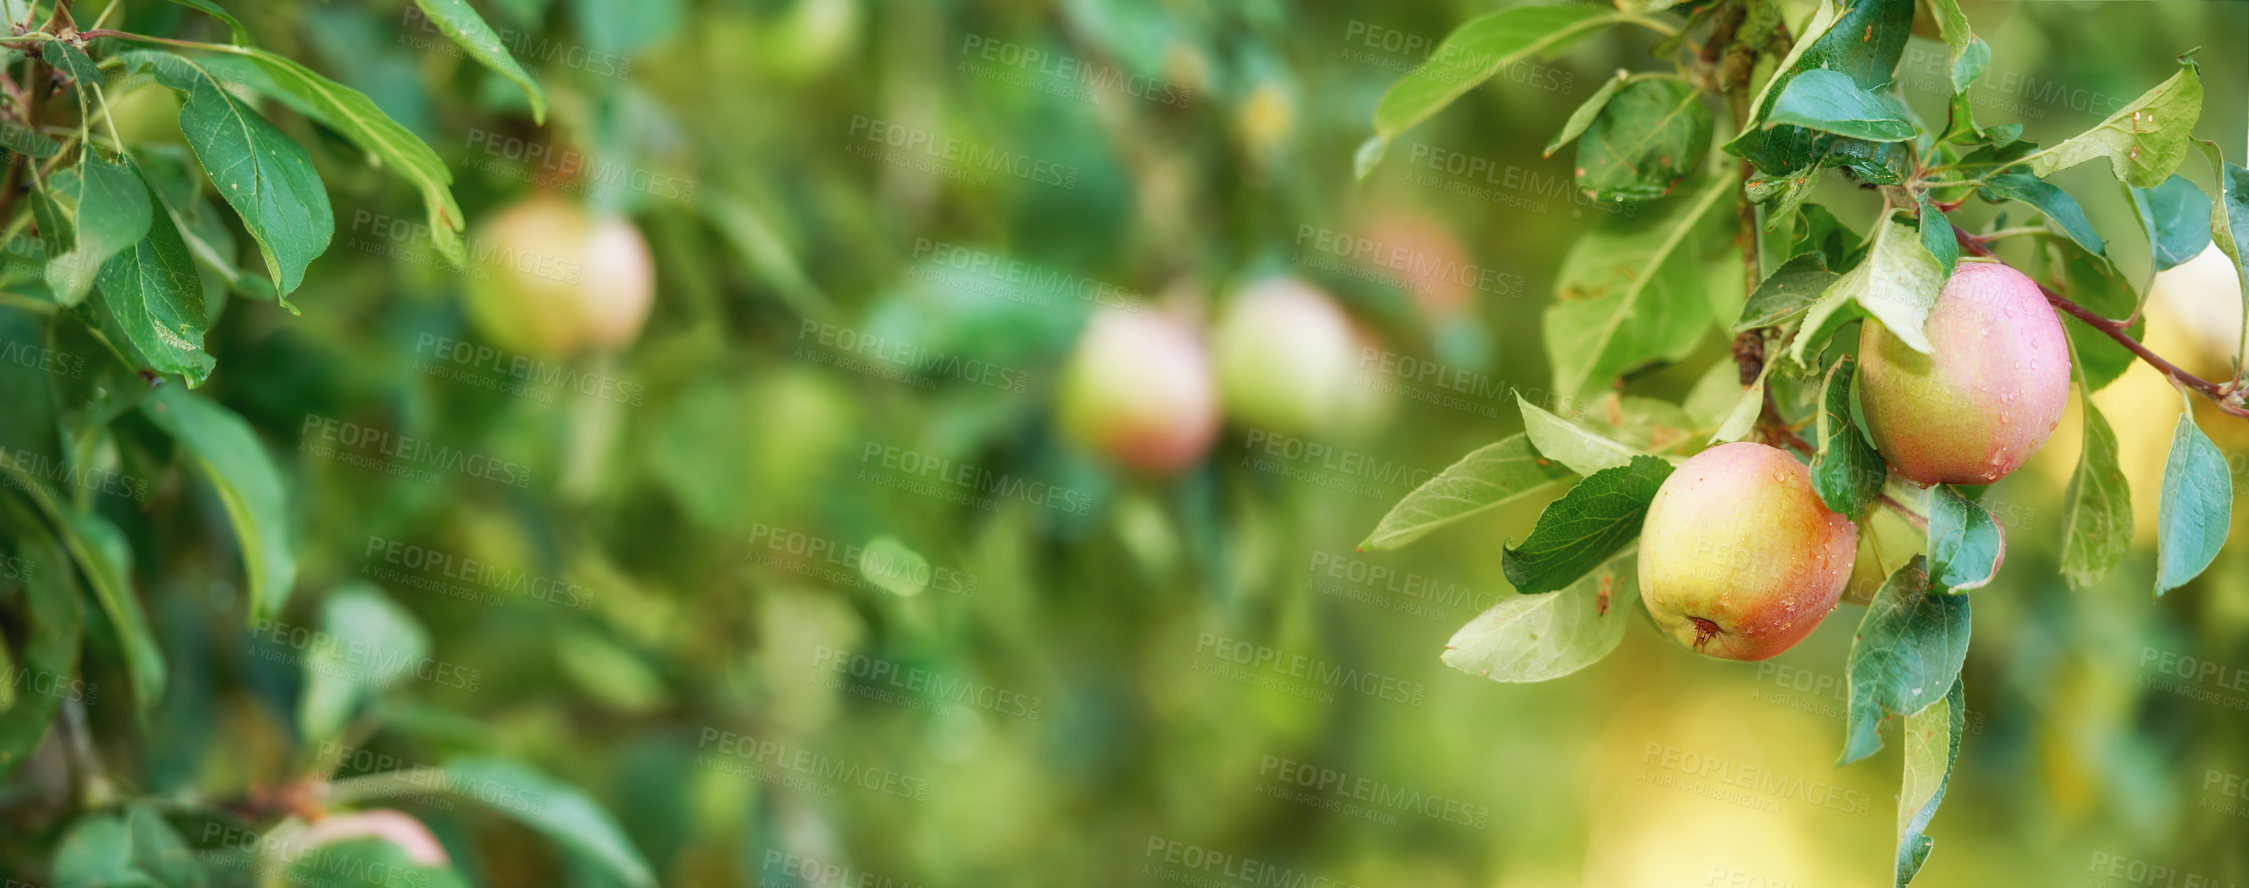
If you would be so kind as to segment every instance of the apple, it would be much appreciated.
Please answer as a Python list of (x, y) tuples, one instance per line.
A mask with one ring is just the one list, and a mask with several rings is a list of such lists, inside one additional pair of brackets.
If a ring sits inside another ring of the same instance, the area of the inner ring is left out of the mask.
[(1849, 519), (1826, 508), (1811, 487), (1809, 470), (1786, 452), (1763, 444), (1743, 441), (1707, 449), (1676, 468), (1657, 491), (1643, 523), (1637, 567), (1643, 601), (1659, 629), (1688, 648), (1717, 658), (1752, 661), (1773, 657), (1805, 638), (1834, 607), (1851, 575), (1857, 548), (1857, 530)]
[(540, 357), (561, 357), (592, 347), (614, 350), (634, 341), (651, 311), (654, 295), (654, 265), (647, 242), (627, 218), (595, 215), (560, 197), (541, 194), (502, 208), (481, 222), (470, 238), (471, 264), (468, 305), (471, 320), (484, 337), (509, 350)]
[(1294, 435), (1331, 430), (1354, 413), (1354, 395), (1364, 388), (1355, 364), (1367, 341), (1340, 307), (1313, 286), (1292, 277), (1273, 277), (1252, 284), (1237, 295), (1219, 323), (1214, 346), (1220, 388), (1227, 412), (1247, 425)]
[(1874, 321), (1863, 324), (1859, 346), (1860, 369), (1856, 377), (1863, 416), (1876, 448), (1900, 475), (1919, 484), (1989, 484), (2013, 472), (2038, 451), (2059, 424), (2070, 397), (2070, 349), (2059, 319), (2032, 280), (1999, 262), (1963, 260), (1942, 290), (1923, 327), (1935, 353), (1919, 354)]
[(2190, 261), (2156, 274), (2149, 290), (2150, 301), (2159, 311), (2154, 322), (2171, 322), (2185, 333), (2192, 350), (2181, 357), (2180, 364), (2205, 379), (2230, 377), (2234, 354), (2239, 350), (2244, 309), (2241, 278), (2233, 262), (2214, 243)]
[(1146, 309), (1103, 308), (1094, 314), (1062, 373), (1058, 420), (1065, 438), (1128, 469), (1155, 474), (1173, 473), (1199, 460), (1213, 445), (1219, 424), (1219, 395), (1207, 351), (1195, 327), (1177, 318)]

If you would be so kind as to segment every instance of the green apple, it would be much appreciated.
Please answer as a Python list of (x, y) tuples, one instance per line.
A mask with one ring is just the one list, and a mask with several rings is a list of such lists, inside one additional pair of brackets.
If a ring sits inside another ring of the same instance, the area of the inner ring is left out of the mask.
[(1196, 329), (1182, 320), (1147, 309), (1102, 308), (1092, 317), (1065, 368), (1060, 384), (1058, 420), (1065, 438), (1127, 469), (1154, 474), (1175, 473), (1200, 459), (1214, 443), (1219, 423), (1219, 398), (1207, 351)]
[(468, 305), (471, 321), (485, 338), (512, 351), (542, 357), (562, 357), (590, 347), (616, 349), (633, 342), (648, 317), (654, 298), (654, 265), (648, 245), (630, 221), (620, 217), (599, 217), (560, 197), (540, 194), (503, 208), (483, 219), (471, 235)]
[(1257, 282), (1236, 295), (1219, 324), (1215, 342), (1220, 388), (1227, 411), (1243, 424), (1288, 434), (1328, 432), (1355, 414), (1364, 384), (1355, 367), (1364, 344), (1348, 316), (1325, 294), (1296, 278), (1276, 277)]
[(1901, 476), (1920, 484), (1989, 484), (2013, 472), (2038, 451), (2059, 424), (2069, 398), (2071, 369), (2069, 345), (2059, 319), (2032, 280), (1999, 262), (1963, 260), (1943, 288), (1923, 327), (1934, 354), (1918, 353), (1871, 319), (1862, 326), (1856, 382), (1866, 427), (1877, 449)]
[(1645, 517), (1637, 559), (1641, 596), (1651, 616), (1664, 633), (1696, 652), (1724, 659), (1752, 661), (1773, 657), (1804, 639), (1835, 606), (1850, 577), (1857, 550), (1857, 529), (1847, 517), (1828, 510), (1811, 488), (1808, 470), (1789, 454), (1764, 444), (1741, 442), (1709, 448), (1676, 468), (1659, 489)]

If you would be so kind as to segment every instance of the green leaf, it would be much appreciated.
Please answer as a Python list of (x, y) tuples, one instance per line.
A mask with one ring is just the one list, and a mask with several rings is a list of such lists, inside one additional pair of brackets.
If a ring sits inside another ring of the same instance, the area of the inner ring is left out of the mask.
[(249, 43), (249, 38), (246, 30), (240, 21), (215, 3), (208, 0), (172, 0), (172, 2), (197, 10), (218, 19), (228, 26), (232, 35), (232, 42), (239, 45)]
[[(2233, 262), (2242, 286), (2245, 306), (2249, 306), (2249, 262), (2243, 261), (2249, 258), (2249, 169), (2225, 162), (2217, 145), (2207, 140), (2198, 141), (2215, 178), (2211, 195), (2214, 199), (2210, 214), (2213, 243)], [(2245, 311), (2243, 338), (2249, 339), (2249, 311)]]
[(1918, 231), (1923, 246), (1941, 265), (1947, 278), (1955, 270), (1960, 254), (1960, 249), (1953, 225), (1941, 210), (1932, 204), (1924, 192), (1917, 192), (1915, 196), (1919, 205), (1919, 218)]
[(1856, 516), (1876, 499), (1887, 476), (1887, 464), (1860, 433), (1852, 420), (1851, 404), (1855, 366), (1852, 357), (1841, 357), (1828, 375), (1817, 422), (1817, 449), (1810, 469), (1815, 492), (1828, 509), (1846, 516)]
[(1994, 578), (2005, 555), (2004, 532), (1995, 519), (1980, 505), (1966, 498), (1949, 485), (1938, 485), (1931, 490), (1928, 519), (1928, 545), (1929, 577), (1937, 589), (1950, 593), (1982, 587)]
[(152, 878), (155, 884), (167, 888), (203, 888), (209, 881), (197, 856), (150, 803), (137, 801), (126, 807), (125, 824), (130, 834), (131, 853), (134, 865)]
[[(1751, 384), (1742, 390), (1729, 411), (1723, 416), (1706, 443), (1710, 445), (1740, 441), (1753, 429), (1757, 418), (1761, 415), (1765, 399), (1767, 378), (1779, 361), (1766, 361)], [(1729, 361), (1716, 365), (1727, 370), (1734, 369)]]
[(2032, 176), (2019, 173), (2010, 173), (1994, 177), (1984, 184), (1996, 196), (2021, 202), (2036, 208), (2073, 240), (2093, 255), (2105, 257), (2105, 243), (2077, 202), (2061, 189)]
[(513, 57), (498, 35), (465, 0), (415, 0), (416, 4), (433, 23), (477, 61), (519, 85), (529, 97), (535, 123), (543, 126), (547, 99), (540, 86)]
[(561, 782), (508, 759), (475, 756), (454, 758), (444, 766), (448, 779), (443, 784), (467, 798), (490, 806), (492, 810), (521, 822), (587, 862), (597, 864), (632, 888), (655, 888), (657, 883), (649, 867), (611, 815), (577, 787)]
[(1838, 71), (1821, 69), (1806, 71), (1792, 79), (1781, 93), (1766, 117), (1766, 127), (1792, 125), (1874, 142), (1893, 142), (1913, 139), (1915, 129), (1894, 97), (1861, 88), (1850, 76)]
[(251, 599), (251, 620), (269, 619), (279, 612), (292, 590), (297, 568), (292, 549), (293, 518), (288, 512), (281, 474), (250, 426), (228, 409), (176, 386), (159, 386), (140, 407), (150, 420), (178, 441), (183, 461), (205, 477), (218, 495), (228, 515), (241, 553)]
[(1560, 51), (1597, 29), (1624, 19), (1615, 11), (1589, 5), (1520, 5), (1475, 18), (1456, 30), (1414, 70), (1389, 88), (1378, 104), (1374, 116), (1377, 145), (1387, 143), (1515, 62)]
[[(194, 260), (168, 214), (152, 214), (146, 237), (131, 249), (120, 253), (105, 262), (95, 282), (115, 322), (157, 373), (182, 375), (189, 386), (201, 385), (215, 366), (215, 360), (204, 351), (203, 342), (208, 319), (199, 276)], [(152, 194), (143, 186), (144, 200), (154, 201)]]
[(1440, 527), (1477, 515), (1525, 496), (1570, 475), (1559, 463), (1535, 453), (1527, 437), (1519, 434), (1475, 450), (1407, 495), (1380, 520), (1375, 528), (1359, 546), (1360, 550), (1386, 550), (1401, 547)]
[(61, 149), (61, 145), (53, 139), (13, 120), (0, 120), (0, 147), (31, 157), (44, 159), (54, 157)]
[[(280, 99), (344, 136), (348, 141), (420, 190), (427, 213), (434, 248), (458, 268), (466, 264), (465, 246), (459, 234), (466, 222), (450, 191), (451, 174), (434, 150), (382, 111), (368, 96), (320, 75), (294, 61), (260, 48), (225, 48), (235, 57), (246, 59), (265, 77), (251, 85), (274, 91)], [(231, 79), (240, 79), (227, 65), (216, 64), (224, 55), (205, 61), (205, 68)]]
[(306, 151), (227, 90), (214, 74), (184, 57), (158, 52), (129, 53), (128, 60), (152, 68), (161, 84), (185, 94), (179, 117), (181, 130), (220, 197), (233, 207), (257, 243), (284, 306), (296, 310), (285, 297), (299, 286), (307, 266), (331, 244), (335, 215), (325, 189)]
[[(1870, 253), (1859, 265), (1836, 280), (1822, 300), (1845, 299), (1857, 303), (1905, 345), (1927, 355), (1934, 350), (1922, 328), (1943, 287), (1945, 274), (1940, 263), (1905, 225), (1885, 219), (1876, 229)], [(1800, 334), (1798, 348), (1807, 345)]]
[(1558, 592), (1504, 598), (1462, 627), (1448, 641), (1441, 659), (1446, 665), (1466, 673), (1508, 683), (1542, 682), (1572, 674), (1606, 657), (1619, 645), (1625, 632), (1628, 608), (1638, 599), (1636, 560), (1630, 548)]
[(2184, 160), (2193, 128), (2199, 119), (2203, 97), (2198, 65), (2190, 59), (2181, 59), (2182, 69), (2173, 77), (2112, 114), (2107, 120), (2082, 134), (2028, 157), (2030, 171), (2041, 178), (2096, 158), (2107, 158), (2117, 179), (2129, 185), (2151, 189), (2165, 182)]
[(54, 257), (47, 265), (46, 280), (59, 302), (74, 306), (81, 302), (110, 258), (132, 248), (149, 234), (152, 214), (147, 188), (129, 167), (102, 157), (98, 151), (89, 151), (79, 165), (48, 178), (48, 193), (68, 223), (68, 231), (60, 237), (69, 252)]
[(1626, 465), (1641, 451), (1624, 443), (1585, 428), (1535, 405), (1518, 394), (1518, 403), (1524, 422), (1525, 434), (1540, 455), (1559, 463), (1578, 475), (1590, 475), (1603, 469)]
[(1565, 588), (1624, 549), (1638, 535), (1650, 502), (1673, 468), (1668, 462), (1654, 456), (1637, 456), (1628, 465), (1605, 469), (1588, 477), (1542, 511), (1530, 535), (1520, 547), (1503, 547), (1502, 571), (1521, 594), (1532, 595)]
[(2134, 528), (2129, 488), (2119, 466), (2118, 441), (2108, 422), (2088, 397), (2080, 400), (2084, 409), (2083, 449), (2065, 496), (2064, 524), (2066, 531), (2061, 554), (2061, 573), (2073, 587), (2083, 588), (2097, 582), (2120, 562), (2128, 550)]
[(142, 606), (131, 585), (132, 552), (122, 532), (108, 520), (92, 512), (71, 510), (57, 504), (50, 516), (61, 531), (63, 542), (87, 579), (119, 639), (139, 713), (143, 716), (163, 697), (166, 684), (166, 665)]
[(1750, 160), (1759, 171), (1776, 176), (1824, 163), (1850, 166), (1865, 175), (1886, 164), (1889, 154), (1865, 151), (1867, 143), (1842, 148), (1843, 156), (1830, 159), (1839, 137), (1791, 125), (1767, 127), (1767, 119), (1790, 84), (1807, 72), (1825, 70), (1843, 73), (1862, 89), (1878, 92), (1894, 80), (1895, 70), (1909, 39), (1914, 9), (1914, 0), (1863, 0), (1854, 4), (1819, 3), (1807, 25), (1797, 30), (1798, 40), (1751, 104), (1752, 110), (1740, 134), (1724, 147), (1727, 152)]
[(55, 888), (161, 888), (155, 879), (134, 866), (132, 850), (132, 833), (125, 820), (114, 813), (101, 812), (79, 817), (64, 835), (55, 853), (52, 876)]
[(363, 702), (389, 687), (429, 656), (430, 637), (415, 617), (371, 585), (356, 582), (337, 587), (321, 603), (321, 629), (335, 642), (314, 647), (306, 658), (298, 726), (307, 745), (335, 739)]
[(930, 574), (930, 565), (926, 558), (894, 537), (885, 535), (872, 540), (862, 549), (858, 564), (854, 565), (867, 580), (876, 586), (901, 597), (912, 597), (924, 591)]
[(1818, 171), (1815, 167), (1776, 176), (1758, 173), (1745, 182), (1745, 192), (1751, 203), (1766, 206), (1765, 230), (1772, 231), (1783, 222), (1794, 218), (1798, 210), (1817, 187)]
[(1925, 863), (1934, 843), (1925, 833), (1945, 794), (1952, 768), (1958, 755), (1967, 719), (1962, 682), (1957, 677), (1944, 697), (1907, 717), (1903, 730), (1904, 760), (1898, 819), (1899, 837), (1894, 888), (1907, 888)]
[(2153, 188), (2128, 187), (2135, 213), (2148, 237), (2154, 270), (2158, 272), (2183, 264), (2203, 252), (2212, 242), (2212, 202), (2201, 188), (2185, 177), (2174, 174), (2160, 186)]
[[(2072, 243), (2054, 242), (2047, 244), (2049, 273), (2075, 302), (2104, 317), (2121, 318), (2137, 315), (2141, 297), (2109, 260), (2091, 255)], [(2138, 357), (2112, 337), (2066, 313), (2057, 313), (2071, 342), (2076, 370), (2089, 390), (2099, 391), (2121, 376)], [(2145, 315), (2136, 317), (2126, 331), (2136, 338), (2145, 328)]]
[(290, 863), (288, 884), (331, 888), (469, 888), (470, 883), (451, 869), (421, 865), (402, 847), (390, 839), (369, 837), (349, 839), (321, 845)]
[(1731, 326), (1735, 333), (1761, 327), (1777, 326), (1807, 309), (1840, 275), (1827, 269), (1827, 256), (1813, 251), (1793, 257), (1768, 276), (1749, 297), (1738, 320)]
[(1709, 326), (1709, 302), (1701, 290), (1702, 257), (1717, 238), (1702, 222), (1735, 189), (1727, 176), (1711, 176), (1712, 181), (1694, 194), (1676, 196), (1633, 218), (1610, 217), (1572, 245), (1559, 274), (1556, 302), (1547, 309), (1542, 326), (1556, 389), (1569, 397), (1588, 396), (1621, 373), (1656, 360), (1681, 360), (1689, 354)]
[(1980, 77), (1990, 62), (1990, 47), (1972, 33), (1970, 23), (1957, 0), (1931, 0), (1931, 5), (1941, 35), (1951, 51), (1950, 80), (1955, 95), (1965, 94), (1976, 79)]
[(1709, 143), (1713, 125), (1711, 115), (1698, 90), (1681, 80), (1661, 78), (1635, 81), (1618, 92), (1587, 129), (1579, 146), (1576, 176), (1577, 185), (1597, 201), (1648, 200), (1664, 196), (1696, 169)]
[(1542, 157), (1552, 157), (1560, 148), (1581, 135), (1627, 82), (1628, 74), (1620, 69), (1615, 76), (1604, 79), (1600, 88), (1574, 111), (1561, 131), (1547, 144), (1542, 153)]
[[(44, 61), (60, 70), (76, 84), (76, 89), (83, 90), (99, 87), (104, 81), (97, 65), (76, 45), (66, 40), (51, 40), (41, 43), (41, 55)], [(88, 98), (82, 91), (77, 98), (82, 107), (88, 106)]]
[[(29, 610), (29, 629), (20, 631), (27, 644), (15, 667), (21, 675), (46, 677), (63, 687), (76, 678), (82, 627), (78, 590), (69, 571), (60, 569), (68, 556), (44, 525), (12, 497), (0, 497), (0, 517), (19, 556), (35, 566), (25, 581), (24, 606)], [(64, 696), (59, 693), (22, 693), (13, 706), (0, 711), (0, 779), (12, 773), (48, 734), (49, 725)], [(10, 620), (20, 628), (22, 620)]]
[(2192, 580), (2211, 564), (2228, 534), (2232, 503), (2232, 479), (2222, 451), (2194, 425), (2191, 410), (2179, 417), (2166, 463), (2158, 509), (2157, 541), (2158, 567), (2156, 594), (2160, 595)]
[(1917, 556), (1890, 576), (1870, 603), (1852, 643), (1847, 671), (1849, 689), (1845, 747), (1837, 766), (1848, 765), (1881, 749), (1880, 724), (1892, 716), (1918, 712), (1943, 698), (1958, 679), (1970, 639), (1970, 597), (1936, 594), (1929, 588), (1923, 557)]

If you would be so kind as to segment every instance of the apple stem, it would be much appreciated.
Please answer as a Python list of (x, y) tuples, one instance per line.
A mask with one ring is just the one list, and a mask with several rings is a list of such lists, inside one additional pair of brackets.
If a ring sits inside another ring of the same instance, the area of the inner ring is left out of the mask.
[(1877, 502), (1895, 512), (1919, 530), (1927, 531), (1927, 521), (1926, 517), (1914, 511), (1886, 493), (1879, 493)]
[[(2151, 351), (2125, 331), (2130, 322), (2108, 319), (2072, 301), (2041, 284), (2036, 285), (2049, 303), (2119, 343), (2170, 379), (2175, 386), (2196, 391), (2207, 397), (2223, 412), (2238, 417), (2249, 418), (2249, 407), (2239, 403), (2234, 385), (2214, 383), (2191, 374)], [(1956, 239), (1963, 248), (1978, 256), (1989, 257), (1994, 255), (1985, 240), (1956, 227)]]

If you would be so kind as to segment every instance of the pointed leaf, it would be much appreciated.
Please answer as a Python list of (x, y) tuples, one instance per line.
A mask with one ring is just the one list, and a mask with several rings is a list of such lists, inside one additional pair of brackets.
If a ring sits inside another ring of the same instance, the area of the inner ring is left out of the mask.
[(1558, 52), (1597, 29), (1624, 19), (1614, 11), (1591, 6), (1557, 4), (1516, 6), (1475, 18), (1454, 31), (1421, 65), (1390, 87), (1378, 104), (1374, 117), (1376, 138), (1387, 143), (1510, 65), (1529, 58)]
[(1710, 141), (1713, 124), (1711, 114), (1696, 88), (1678, 79), (1660, 78), (1636, 81), (1622, 88), (1596, 117), (1580, 141), (1575, 178), (1579, 188), (1598, 201), (1649, 200), (1666, 195), (1697, 168)]
[(2085, 587), (2099, 581), (2124, 558), (2135, 528), (2128, 486), (2119, 466), (2118, 441), (2108, 422), (2089, 398), (2083, 398), (2084, 428), (2080, 459), (2066, 493), (2064, 523), (2066, 530), (2061, 557), (2061, 573), (2073, 587)]
[(1970, 597), (1938, 594), (1929, 588), (1922, 556), (1916, 556), (1892, 575), (1871, 601), (1852, 643), (1847, 672), (1849, 690), (1845, 748), (1837, 766), (1861, 760), (1881, 749), (1880, 723), (1893, 716), (1917, 712), (1942, 699), (1957, 681), (1970, 639)]
[(1604, 79), (1600, 88), (1574, 111), (1561, 130), (1545, 147), (1542, 153), (1542, 157), (1551, 157), (1563, 146), (1582, 135), (1627, 81), (1627, 73), (1620, 69), (1615, 75)]
[(1889, 142), (1909, 140), (1915, 135), (1915, 128), (1894, 98), (1862, 88), (1850, 76), (1838, 71), (1820, 69), (1806, 71), (1791, 80), (1783, 90), (1766, 118), (1766, 126), (1792, 125), (1868, 141)]
[(614, 818), (582, 790), (507, 759), (476, 756), (451, 759), (445, 766), (445, 786), (535, 830), (584, 861), (598, 865), (631, 888), (654, 888), (658, 884), (650, 868)]
[(1759, 327), (1776, 326), (1808, 308), (1839, 276), (1826, 268), (1827, 256), (1814, 252), (1795, 256), (1782, 265), (1763, 281), (1745, 303), (1741, 316), (1732, 326), (1735, 333)]
[(1520, 547), (1503, 547), (1502, 570), (1519, 592), (1528, 595), (1563, 589), (1620, 552), (1638, 536), (1650, 502), (1674, 467), (1660, 458), (1639, 455), (1627, 465), (1603, 470), (1589, 476), (1541, 512), (1533, 531)]
[(58, 300), (69, 306), (81, 302), (110, 258), (132, 248), (149, 234), (152, 210), (146, 187), (131, 169), (92, 150), (79, 165), (48, 178), (49, 194), (68, 223), (68, 234), (62, 242), (69, 252), (54, 257), (47, 265), (46, 280)]
[(2203, 252), (2212, 242), (2212, 202), (2199, 186), (2183, 176), (2174, 174), (2160, 186), (2153, 188), (2129, 187), (2135, 213), (2149, 241), (2154, 270), (2159, 272), (2183, 264)]
[[(215, 360), (204, 350), (203, 343), (208, 316), (203, 299), (200, 277), (193, 259), (168, 214), (154, 213), (143, 241), (105, 262), (96, 280), (103, 299), (117, 325), (157, 373), (182, 375), (190, 386), (200, 385), (215, 366)], [(144, 185), (144, 199), (154, 202)]]
[(1630, 548), (1560, 591), (1504, 598), (1452, 635), (1441, 658), (1446, 665), (1469, 674), (1509, 683), (1541, 682), (1565, 676), (1591, 665), (1613, 652), (1623, 638), (1629, 606), (1638, 598), (1636, 560)]
[(2193, 422), (2191, 410), (2179, 417), (2166, 463), (2158, 509), (2157, 541), (2158, 559), (2157, 595), (2184, 585), (2207, 568), (2222, 547), (2228, 533), (2232, 504), (2232, 479), (2224, 455)]
[(1992, 177), (1985, 186), (1998, 197), (2019, 201), (2037, 209), (2074, 241), (2095, 256), (2105, 256), (2105, 243), (2077, 202), (2061, 189), (2032, 176), (2019, 173), (2010, 173)]
[(182, 461), (204, 476), (216, 492), (227, 513), (241, 553), (251, 599), (251, 620), (270, 619), (285, 603), (293, 587), (296, 571), (292, 543), (293, 521), (287, 507), (281, 473), (250, 426), (230, 410), (174, 385), (158, 387), (142, 405), (143, 414), (178, 441)]
[(1907, 888), (1924, 865), (1935, 843), (1925, 833), (1945, 795), (1952, 768), (1957, 759), (1966, 722), (1963, 685), (1957, 677), (1945, 697), (1908, 716), (1903, 730), (1904, 768), (1898, 817), (1899, 837), (1894, 888)]
[(1569, 475), (1562, 465), (1535, 452), (1526, 436), (1518, 434), (1476, 450), (1420, 486), (1393, 507), (1359, 546), (1362, 550), (1385, 550), (1401, 547), (1440, 527), (1457, 522), (1521, 498)]
[(543, 126), (547, 99), (540, 86), (513, 57), (498, 35), (465, 0), (415, 0), (416, 4), (435, 25), (476, 60), (520, 86), (529, 98), (535, 122)]
[(1961, 495), (1949, 485), (1937, 485), (1931, 492), (1928, 521), (1929, 578), (1937, 590), (1952, 593), (1983, 587), (1994, 578), (2004, 558), (2005, 550), (2003, 529), (1983, 507)]
[(1875, 229), (1872, 251), (1859, 265), (1838, 279), (1829, 292), (1840, 293), (1861, 306), (1898, 340), (1922, 354), (1934, 351), (1923, 328), (1944, 284), (1944, 269), (1923, 245), (1917, 234), (1902, 224), (1886, 220)]
[(2028, 157), (2030, 171), (2041, 178), (2096, 158), (2107, 158), (2117, 179), (2135, 187), (2152, 188), (2165, 182), (2184, 160), (2193, 128), (2199, 119), (2203, 97), (2198, 65), (2190, 59), (2181, 59), (2182, 67), (2172, 78), (2116, 111), (2108, 119), (2086, 132)]
[(1618, 375), (1654, 360), (1683, 360), (1708, 329), (1710, 307), (1703, 288), (1701, 260), (1716, 238), (1704, 221), (1734, 190), (1734, 181), (1722, 176), (1715, 176), (1694, 193), (1673, 196), (1635, 218), (1610, 218), (1574, 243), (1562, 264), (1556, 302), (1547, 308), (1542, 327), (1557, 390), (1570, 397), (1588, 396)]
[(1887, 476), (1887, 466), (1881, 457), (1860, 433), (1852, 420), (1852, 396), (1855, 367), (1852, 357), (1844, 356), (1828, 374), (1817, 422), (1817, 449), (1812, 464), (1811, 475), (1815, 492), (1830, 510), (1846, 516), (1856, 516), (1876, 499)]
[(1524, 422), (1525, 434), (1540, 455), (1558, 462), (1578, 475), (1590, 475), (1603, 469), (1627, 465), (1640, 450), (1540, 408), (1518, 394), (1518, 403)]

